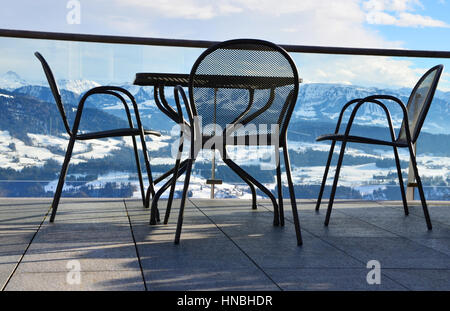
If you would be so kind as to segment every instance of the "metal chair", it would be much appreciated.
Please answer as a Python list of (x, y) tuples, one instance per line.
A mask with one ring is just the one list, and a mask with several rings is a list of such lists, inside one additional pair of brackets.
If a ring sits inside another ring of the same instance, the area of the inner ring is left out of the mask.
[[(192, 67), (189, 80), (189, 101), (182, 87), (175, 87), (175, 99), (178, 109), (180, 105), (180, 95), (184, 102), (189, 120), (189, 126), (185, 126), (185, 138), (190, 140), (190, 155), (186, 162), (186, 172), (175, 238), (176, 245), (180, 240), (184, 209), (193, 165), (200, 149), (218, 150), (224, 162), (252, 188), (254, 206), (256, 201), (255, 186), (265, 193), (272, 201), (274, 208), (274, 225), (284, 225), (284, 218), (282, 196), (281, 168), (279, 158), (279, 148), (283, 148), (286, 172), (298, 245), (302, 245), (302, 239), (292, 178), (286, 137), (288, 125), (297, 99), (299, 79), (296, 67), (292, 59), (284, 49), (267, 41), (248, 39), (240, 39), (222, 42), (204, 51)], [(274, 195), (262, 184), (230, 159), (225, 146), (273, 146), (275, 150), (277, 165), (278, 204)], [(175, 170), (171, 180), (173, 188), (177, 178), (182, 172)], [(151, 224), (155, 224), (156, 209), (151, 209)]]
[[(137, 105), (133, 96), (125, 89), (114, 86), (102, 86), (91, 89), (84, 94), (79, 102), (74, 122), (71, 129), (66, 115), (59, 90), (52, 72), (48, 64), (42, 55), (37, 51), (35, 55), (41, 63), (62, 119), (65, 128), (70, 138), (61, 170), (59, 179), (52, 204), (52, 213), (50, 218), (50, 222), (54, 221), (63, 188), (66, 175), (74, 146), (76, 140), (86, 140), (115, 137), (120, 137), (131, 136), (133, 145), (142, 198), (145, 207), (146, 199), (135, 135), (140, 137), (149, 183), (149, 189), (154, 196), (153, 182), (147, 152), (146, 143), (144, 137), (148, 135), (160, 136), (160, 132), (144, 129), (141, 122)], [(95, 94), (104, 94), (113, 96), (119, 99), (123, 103), (129, 124), (129, 128), (124, 128), (80, 134), (78, 132), (84, 106), (87, 98)], [(134, 127), (129, 108), (124, 96), (128, 97), (133, 106), (137, 127)]]
[[(336, 141), (342, 142), (327, 210), (325, 224), (327, 226), (329, 222), (336, 191), (339, 175), (347, 142), (392, 146), (394, 153), (405, 215), (409, 214), (399, 158), (397, 148), (408, 148), (412, 166), (420, 196), (427, 227), (431, 231), (432, 226), (421, 181), (417, 167), (416, 157), (413, 145), (417, 140), (421, 129), (430, 106), (441, 74), (443, 70), (443, 65), (437, 65), (426, 72), (420, 79), (413, 89), (406, 106), (398, 98), (388, 95), (375, 95), (360, 99), (354, 99), (345, 104), (340, 114), (334, 134), (323, 135), (318, 137), (316, 141), (332, 140), (328, 158), (316, 206), (316, 211), (320, 210), (319, 209)], [(367, 102), (380, 106), (385, 112), (391, 136), (391, 141), (387, 141), (364, 137), (350, 135), (350, 131), (355, 117), (360, 107)], [(397, 139), (394, 131), (389, 111), (385, 105), (379, 100), (389, 100), (399, 105), (403, 113), (403, 121)], [(340, 134), (339, 130), (345, 110), (354, 104), (356, 104), (353, 109), (351, 114), (344, 134)]]

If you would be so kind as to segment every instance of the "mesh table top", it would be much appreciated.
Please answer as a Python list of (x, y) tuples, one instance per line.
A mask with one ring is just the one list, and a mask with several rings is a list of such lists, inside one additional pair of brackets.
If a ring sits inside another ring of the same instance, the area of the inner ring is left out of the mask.
[[(208, 75), (196, 75), (195, 80), (196, 87), (223, 88), (238, 88), (249, 89), (272, 88), (280, 87), (286, 85), (292, 84), (292, 77), (277, 77), (263, 76), (259, 77), (251, 76), (230, 76)], [(163, 73), (137, 73), (133, 84), (143, 86), (174, 86), (179, 85), (183, 87), (187, 87), (189, 83), (189, 74)], [(301, 83), (303, 79), (299, 78), (299, 83)]]

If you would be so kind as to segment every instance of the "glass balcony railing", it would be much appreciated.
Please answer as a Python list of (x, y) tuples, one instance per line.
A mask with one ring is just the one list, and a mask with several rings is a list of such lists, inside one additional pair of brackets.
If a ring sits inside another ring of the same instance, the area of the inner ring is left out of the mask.
[[(175, 124), (155, 107), (152, 88), (133, 85), (135, 74), (141, 72), (189, 73), (194, 61), (210, 43), (201, 41), (148, 39), (27, 32), (0, 30), (0, 110), (0, 197), (52, 197), (68, 141), (63, 125), (40, 64), (33, 54), (37, 50), (46, 58), (54, 73), (71, 123), (80, 96), (92, 87), (102, 85), (117, 85), (127, 89), (136, 97), (144, 125), (162, 132), (162, 137), (148, 139), (152, 168), (155, 178), (172, 167), (174, 142), (178, 137)], [(315, 138), (322, 134), (333, 132), (341, 108), (348, 100), (374, 94), (392, 94), (406, 102), (412, 88), (423, 73), (435, 64), (444, 64), (445, 68), (432, 105), (417, 144), (418, 163), (427, 198), (433, 200), (450, 200), (450, 125), (450, 76), (446, 71), (450, 66), (450, 52), (354, 49), (317, 47), (285, 46), (293, 57), (303, 81), (288, 133), (290, 152), (297, 198), (317, 198), (321, 180), (329, 149), (329, 143), (315, 142)], [(110, 138), (76, 143), (64, 190), (63, 197), (140, 197), (131, 139), (126, 138)], [(345, 157), (336, 198), (382, 200), (400, 200), (400, 195), (392, 148), (351, 144)], [(97, 95), (88, 102), (80, 127), (82, 131), (111, 129), (120, 124), (126, 124), (126, 115), (116, 99), (103, 95)], [(231, 155), (255, 177), (275, 190), (275, 172), (273, 150), (249, 147), (232, 150)], [(368, 104), (357, 117), (355, 131), (377, 138), (390, 139), (383, 111)], [(249, 189), (217, 157), (215, 176), (223, 180), (223, 184), (216, 186), (216, 197), (233, 198), (250, 198)], [(198, 197), (210, 197), (210, 186), (204, 182), (211, 177), (211, 153), (203, 152), (195, 166), (190, 195)], [(397, 132), (401, 122), (401, 110), (392, 104), (392, 116)], [(409, 160), (407, 152), (399, 152), (406, 184)], [(173, 104), (173, 91), (168, 87), (166, 93), (169, 103)]]

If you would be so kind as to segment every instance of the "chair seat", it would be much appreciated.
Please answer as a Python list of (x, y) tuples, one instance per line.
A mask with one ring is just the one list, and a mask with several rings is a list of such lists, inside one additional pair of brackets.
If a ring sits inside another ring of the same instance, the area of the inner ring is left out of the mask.
[(396, 142), (380, 140), (366, 137), (356, 136), (350, 135), (346, 137), (345, 136), (344, 134), (326, 134), (320, 136), (316, 138), (316, 141), (332, 140), (335, 141), (343, 141), (359, 143), (373, 144), (380, 145), (384, 145), (400, 147), (408, 147), (407, 143), (400, 141), (394, 141)]
[[(108, 130), (104, 131), (92, 132), (84, 134), (80, 134), (76, 135), (76, 139), (80, 140), (84, 140), (104, 138), (114, 137), (129, 136), (136, 136), (140, 135), (140, 130), (137, 128), (121, 128), (119, 129)], [(153, 130), (149, 130), (145, 129), (143, 134), (148, 135), (160, 136), (162, 135), (158, 132)]]

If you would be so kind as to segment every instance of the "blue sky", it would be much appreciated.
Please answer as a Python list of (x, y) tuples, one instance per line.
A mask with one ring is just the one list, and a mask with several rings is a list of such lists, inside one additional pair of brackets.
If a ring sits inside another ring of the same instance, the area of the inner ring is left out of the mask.
[[(16, 0), (5, 3), (0, 13), (0, 28), (117, 35), (212, 40), (216, 41), (242, 37), (260, 38), (283, 44), (291, 44), (436, 50), (450, 50), (450, 0), (334, 0), (225, 0), (217, 1), (195, 0), (38, 0)], [(4, 56), (0, 62), (0, 73), (11, 69), (30, 79), (38, 79), (41, 74), (31, 53), (35, 49), (40, 49), (61, 78), (86, 78), (106, 82), (131, 82), (135, 72), (148, 71), (187, 72), (201, 50), (197, 49), (161, 48), (38, 41), (34, 40), (0, 39), (0, 50)], [(412, 86), (420, 74), (435, 63), (444, 63), (450, 70), (450, 62), (443, 60), (434, 60), (294, 54), (298, 69), (305, 82), (332, 82), (367, 85)], [(79, 24), (69, 24), (66, 20), (74, 2), (80, 4)], [(450, 75), (444, 74), (441, 83), (441, 89), (450, 90)]]

